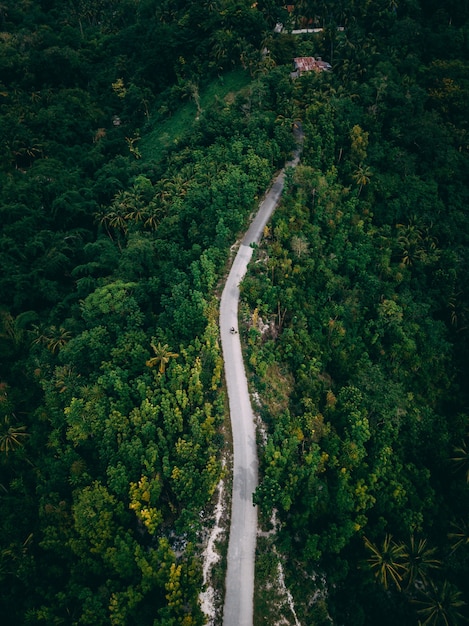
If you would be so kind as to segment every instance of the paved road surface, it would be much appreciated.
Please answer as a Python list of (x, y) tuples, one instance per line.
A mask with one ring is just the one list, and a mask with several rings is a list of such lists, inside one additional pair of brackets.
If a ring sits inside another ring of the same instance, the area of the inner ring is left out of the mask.
[[(252, 502), (252, 495), (258, 484), (258, 463), (255, 428), (252, 408), (250, 401), (239, 336), (230, 332), (231, 327), (238, 328), (239, 285), (246, 272), (253, 250), (250, 244), (259, 242), (264, 228), (277, 205), (283, 189), (284, 170), (276, 178), (260, 207), (257, 214), (246, 234), (235, 258), (221, 298), (220, 311), (220, 328), (233, 438), (233, 480), (231, 522), (227, 561), (226, 590), (223, 621), (223, 626), (253, 626), (253, 616), (254, 567), (257, 527), (257, 509)], [(293, 159), (288, 165), (296, 166), (299, 160), (299, 148)], [(302, 141), (301, 128), (296, 134), (297, 140)]]

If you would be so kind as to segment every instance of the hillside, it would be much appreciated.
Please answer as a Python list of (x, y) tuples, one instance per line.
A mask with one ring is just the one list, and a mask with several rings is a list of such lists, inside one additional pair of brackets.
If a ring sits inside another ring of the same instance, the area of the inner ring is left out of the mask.
[[(273, 585), (279, 560), (301, 625), (459, 623), (468, 597), (467, 376), (468, 330), (468, 60), (469, 8), (466, 3), (299, 3), (290, 13), (278, 2), (173, 2), (137, 0), (3, 0), (0, 9), (0, 354), (0, 610), (5, 624), (202, 625), (206, 620), (200, 608), (203, 540), (230, 443), (218, 333), (218, 297), (233, 243), (245, 229), (251, 213), (294, 146), (292, 127), (300, 119), (306, 134), (302, 164), (286, 175), (286, 192), (242, 285), (243, 311), (239, 326), (266, 434), (259, 438), (261, 480), (256, 496), (267, 531), (274, 511), (278, 530), (259, 540), (255, 624), (295, 620)], [(293, 56), (319, 56), (332, 64), (332, 71), (289, 79)], [(320, 24), (323, 32), (297, 36), (287, 31), (304, 20)], [(219, 595), (223, 593), (223, 560), (216, 572)]]

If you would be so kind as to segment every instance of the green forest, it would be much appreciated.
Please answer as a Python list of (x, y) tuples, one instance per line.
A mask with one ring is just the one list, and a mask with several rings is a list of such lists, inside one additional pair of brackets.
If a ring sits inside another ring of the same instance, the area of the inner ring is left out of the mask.
[[(469, 618), (469, 0), (304, 0), (288, 6), (273, 0), (4, 0), (0, 1), (0, 616), (4, 626), (202, 626), (208, 621), (201, 609), (203, 537), (211, 521), (216, 488), (222, 478), (229, 482), (230, 431), (218, 327), (218, 304), (231, 253), (269, 185), (295, 149), (292, 130), (301, 124), (304, 140), (300, 166), (286, 169), (283, 199), (266, 229), (242, 284), (239, 326), (251, 388), (258, 398), (260, 483), (253, 500), (259, 505), (261, 529), (256, 564), (255, 625), (277, 623), (280, 609), (274, 582), (280, 562), (298, 617), (286, 612), (288, 623), (306, 626), (453, 626)], [(291, 78), (293, 57), (321, 56), (333, 70)], [(223, 556), (217, 571), (218, 593), (223, 598)], [(318, 32), (292, 35), (291, 30), (306, 27)]]

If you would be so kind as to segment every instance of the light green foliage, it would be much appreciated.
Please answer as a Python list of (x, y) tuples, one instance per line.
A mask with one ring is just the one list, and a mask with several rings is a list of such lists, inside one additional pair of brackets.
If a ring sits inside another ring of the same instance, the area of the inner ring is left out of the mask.
[(142, 315), (137, 302), (132, 295), (132, 291), (135, 287), (137, 283), (129, 283), (122, 281), (117, 281), (103, 287), (98, 288), (83, 301), (81, 309), (83, 318), (90, 327), (102, 324), (114, 331), (128, 327), (139, 326), (143, 319)]
[(367, 156), (368, 141), (369, 137), (369, 133), (365, 131), (357, 124), (355, 124), (350, 132), (351, 148), (351, 161), (358, 164), (364, 162)]
[(130, 483), (130, 501), (129, 508), (133, 510), (138, 518), (144, 525), (150, 534), (154, 535), (162, 521), (163, 517), (161, 512), (151, 505), (157, 503), (161, 492), (161, 484), (158, 476), (150, 479), (144, 475), (137, 483)]

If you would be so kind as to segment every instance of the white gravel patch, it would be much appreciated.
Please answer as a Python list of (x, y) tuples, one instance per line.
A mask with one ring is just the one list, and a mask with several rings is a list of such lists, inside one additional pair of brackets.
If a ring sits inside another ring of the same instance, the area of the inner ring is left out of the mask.
[(219, 561), (220, 556), (216, 550), (215, 545), (220, 535), (224, 530), (220, 524), (224, 513), (224, 505), (223, 501), (224, 489), (224, 481), (221, 479), (217, 487), (218, 495), (218, 500), (214, 510), (215, 518), (214, 525), (210, 533), (206, 548), (202, 553), (203, 561), (203, 583), (205, 590), (199, 594), (200, 605), (202, 610), (207, 617), (206, 626), (215, 626), (216, 613), (215, 598), (215, 592), (213, 588), (209, 583), (211, 568)]

